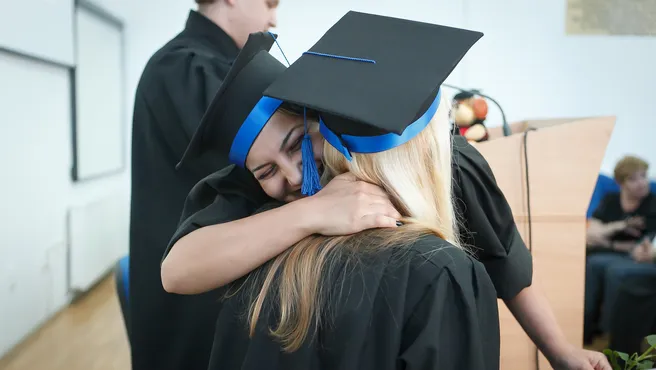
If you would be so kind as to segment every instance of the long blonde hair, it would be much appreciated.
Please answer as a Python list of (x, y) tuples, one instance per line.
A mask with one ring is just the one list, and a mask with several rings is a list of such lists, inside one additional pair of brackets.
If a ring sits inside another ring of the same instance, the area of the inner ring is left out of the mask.
[(305, 238), (288, 249), (252, 276), (251, 292), (248, 317), (251, 336), (255, 333), (256, 325), (267, 325), (269, 319), (259, 322), (267, 307), (275, 307), (279, 315), (277, 325), (269, 330), (270, 334), (281, 343), (283, 350), (290, 352), (296, 351), (313, 332), (321, 327), (332, 302), (325, 302), (337, 299), (328, 293), (333, 288), (324, 282), (337, 271), (351, 271), (358, 265), (365, 254), (377, 253), (394, 246), (409, 245), (422, 236), (434, 234), (459, 247), (458, 235), (451, 194), (451, 142), (448, 117), (450, 104), (443, 98), (437, 112), (427, 127), (418, 135), (407, 143), (390, 150), (373, 154), (353, 154), (350, 162), (327, 142), (324, 146), (325, 180), (346, 172), (352, 172), (358, 179), (378, 185), (387, 191), (392, 201), (404, 218), (404, 226), (394, 229), (375, 229), (348, 236), (330, 237), (315, 235)]

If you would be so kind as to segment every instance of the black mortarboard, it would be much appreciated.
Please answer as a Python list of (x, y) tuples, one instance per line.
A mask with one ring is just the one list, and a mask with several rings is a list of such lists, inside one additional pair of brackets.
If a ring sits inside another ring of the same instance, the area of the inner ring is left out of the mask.
[(229, 158), (231, 162), (243, 167), (250, 148), (264, 126), (282, 103), (280, 100), (263, 96), (263, 91), (278, 77), (284, 72), (287, 68), (268, 52), (277, 37), (271, 33), (259, 32), (250, 35), (246, 43), (238, 55), (216, 94), (208, 107), (181, 160), (178, 167), (210, 150), (215, 151)]
[(264, 95), (316, 110), (321, 116), (320, 128), (325, 139), (349, 159), (351, 152), (368, 153), (384, 151), (405, 143), (424, 129), (435, 113), (439, 104), (440, 86), (472, 46), (482, 37), (482, 33), (468, 30), (350, 11), (343, 17), (307, 52), (296, 61), (270, 86), (265, 90)]

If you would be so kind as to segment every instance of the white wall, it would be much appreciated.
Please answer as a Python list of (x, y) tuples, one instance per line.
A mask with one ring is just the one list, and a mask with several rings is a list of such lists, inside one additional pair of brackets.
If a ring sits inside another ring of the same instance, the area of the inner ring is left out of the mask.
[[(0, 222), (3, 237), (0, 246), (0, 342), (0, 355), (14, 343), (67, 301), (66, 262), (66, 209), (71, 189), (69, 173), (71, 160), (70, 143), (70, 122), (71, 109), (69, 88), (69, 76), (66, 69), (32, 61), (0, 52), (0, 127), (0, 153), (3, 165), (0, 198), (1, 209)], [(50, 95), (47, 91), (61, 91), (65, 93)], [(38, 102), (42, 109), (32, 108)]]
[[(466, 86), (481, 88), (500, 102), (510, 121), (531, 118), (574, 117), (597, 115), (617, 115), (617, 123), (602, 166), (604, 172), (611, 172), (617, 160), (622, 156), (629, 153), (642, 156), (652, 164), (650, 175), (656, 178), (656, 109), (654, 87), (656, 83), (654, 64), (656, 57), (656, 37), (578, 36), (565, 36), (566, 1), (540, 0), (465, 0), (464, 27), (480, 30), (486, 34), (465, 60), (463, 82)], [(500, 123), (500, 117), (493, 112), (489, 119), (490, 124)]]
[[(617, 116), (617, 124), (606, 153), (601, 170), (610, 173), (618, 159), (627, 154), (640, 155), (653, 165), (649, 174), (656, 179), (656, 150), (652, 149), (656, 142), (656, 109), (654, 88), (656, 80), (653, 64), (656, 59), (656, 37), (566, 36), (565, 31), (566, 1), (540, 0), (533, 1), (513, 0), (460, 0), (456, 1), (412, 0), (400, 2), (396, 0), (375, 0), (316, 2), (297, 0), (283, 0), (280, 5), (278, 34), (280, 43), (291, 63), (306, 50), (342, 15), (350, 9), (449, 25), (482, 31), (485, 35), (472, 49), (447, 81), (466, 88), (478, 88), (492, 96), (501, 103), (509, 122), (523, 119), (612, 115)], [(501, 125), (501, 119), (497, 110), (492, 106), (488, 121), (489, 126)]]
[(127, 191), (126, 173), (83, 184), (72, 184), (70, 173), (72, 164), (71, 135), (71, 108), (70, 77), (67, 69), (0, 52), (0, 133), (0, 154), (3, 160), (2, 182), (0, 182), (0, 203), (3, 211), (0, 217), (3, 239), (0, 245), (0, 317), (0, 354), (4, 353), (38, 325), (68, 302), (68, 252), (67, 213), (70, 207), (83, 206), (103, 197)]
[[(0, 155), (3, 159), (2, 180), (0, 184), (0, 204), (3, 212), (0, 216), (3, 240), (0, 244), (0, 318), (0, 357), (69, 302), (68, 281), (68, 250), (67, 213), (72, 209), (80, 209), (117, 196), (127, 201), (129, 193), (129, 168), (117, 175), (83, 183), (72, 183), (70, 173), (72, 164), (70, 83), (66, 69), (0, 53)], [(181, 30), (193, 1), (163, 0), (105, 0), (94, 2), (125, 21), (127, 70), (126, 93), (126, 151), (129, 159), (131, 123), (134, 93), (141, 72), (149, 56), (168, 39)], [(44, 90), (44, 84), (54, 87), (54, 91)], [(127, 251), (127, 244), (120, 247)]]

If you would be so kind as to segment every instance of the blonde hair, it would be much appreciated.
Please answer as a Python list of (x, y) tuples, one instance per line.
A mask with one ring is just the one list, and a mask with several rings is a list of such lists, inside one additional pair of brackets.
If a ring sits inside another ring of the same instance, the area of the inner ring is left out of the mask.
[(634, 174), (639, 171), (647, 171), (650, 165), (645, 161), (635, 156), (628, 155), (622, 158), (616, 165), (614, 169), (614, 177), (617, 183), (621, 185)]
[(422, 236), (435, 235), (459, 246), (458, 236), (451, 194), (451, 138), (449, 130), (449, 103), (443, 99), (437, 112), (429, 124), (421, 133), (405, 144), (387, 151), (373, 154), (353, 153), (351, 162), (329, 144), (324, 145), (325, 180), (346, 172), (352, 172), (358, 179), (378, 185), (387, 191), (392, 201), (403, 216), (404, 226), (398, 228), (369, 230), (349, 236), (329, 237), (315, 235), (305, 238), (278, 256), (265, 268), (259, 270), (247, 279), (252, 282), (248, 316), (250, 332), (253, 336), (257, 325), (267, 325), (269, 320), (259, 321), (267, 316), (267, 307), (275, 307), (279, 316), (276, 327), (269, 328), (269, 333), (281, 343), (283, 350), (292, 352), (296, 350), (323, 325), (332, 303), (338, 298), (328, 293), (333, 287), (325, 282), (338, 271), (343, 275), (361, 265), (362, 257), (368, 254), (376, 254), (391, 247), (408, 246)]

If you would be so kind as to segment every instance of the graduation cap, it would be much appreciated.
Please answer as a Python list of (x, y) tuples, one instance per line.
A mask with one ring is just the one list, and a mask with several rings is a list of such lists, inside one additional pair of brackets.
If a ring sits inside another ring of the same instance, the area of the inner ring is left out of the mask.
[(265, 91), (263, 95), (318, 111), (321, 117), (320, 130), (327, 142), (351, 160), (351, 153), (373, 153), (392, 149), (412, 139), (426, 127), (436, 112), (440, 103), (440, 87), (468, 50), (484, 35), (479, 32), (389, 17), (350, 11), (344, 16), (309, 50), (296, 61), (272, 84)]
[(200, 156), (209, 150), (213, 150), (226, 157), (234, 164), (244, 168), (246, 158), (253, 143), (265, 125), (283, 102), (278, 99), (263, 96), (263, 91), (288, 68), (268, 53), (277, 36), (269, 32), (252, 33), (239, 54), (207, 109), (182, 158), (175, 168), (179, 168), (189, 161)]

